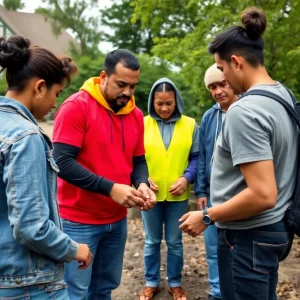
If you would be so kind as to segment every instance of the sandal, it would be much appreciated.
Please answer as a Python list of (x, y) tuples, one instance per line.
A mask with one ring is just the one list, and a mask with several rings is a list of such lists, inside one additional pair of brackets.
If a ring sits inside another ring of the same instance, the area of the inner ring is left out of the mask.
[(160, 287), (149, 287), (145, 286), (143, 290), (139, 293), (138, 298), (140, 300), (142, 296), (146, 300), (151, 300), (155, 297), (153, 296), (158, 293), (160, 289), (158, 288)]
[(185, 297), (187, 300), (187, 295), (181, 287), (170, 287), (168, 288), (169, 294), (170, 292), (173, 296), (173, 299), (176, 300), (181, 299), (179, 298)]

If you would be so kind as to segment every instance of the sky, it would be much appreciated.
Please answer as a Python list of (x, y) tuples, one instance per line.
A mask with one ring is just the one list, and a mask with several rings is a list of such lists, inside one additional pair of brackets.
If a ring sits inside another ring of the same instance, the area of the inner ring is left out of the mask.
[[(25, 8), (20, 11), (25, 12), (33, 13), (37, 7), (46, 7), (42, 0), (26, 0), (28, 1), (23, 1), (25, 4)], [(117, 0), (99, 0), (98, 3), (98, 5), (100, 9), (111, 6)], [(101, 42), (99, 47), (101, 51), (105, 52), (103, 53), (113, 50), (113, 47), (111, 43), (103, 42)], [(109, 28), (104, 28), (104, 31), (109, 32), (110, 32)], [(3, 4), (3, 2), (4, 1), (0, 0), (0, 4)]]

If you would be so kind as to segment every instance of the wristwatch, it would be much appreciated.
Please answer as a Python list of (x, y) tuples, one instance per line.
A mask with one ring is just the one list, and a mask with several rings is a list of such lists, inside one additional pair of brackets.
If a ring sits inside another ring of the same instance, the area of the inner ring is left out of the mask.
[(208, 214), (207, 209), (206, 207), (203, 211), (203, 215), (202, 220), (204, 224), (208, 226), (209, 225), (213, 225), (214, 223), (209, 215)]

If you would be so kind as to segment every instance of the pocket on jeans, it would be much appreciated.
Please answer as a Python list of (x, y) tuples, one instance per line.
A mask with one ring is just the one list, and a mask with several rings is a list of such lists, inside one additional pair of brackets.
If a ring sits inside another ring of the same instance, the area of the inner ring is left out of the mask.
[(229, 247), (231, 249), (235, 248), (234, 247), (235, 240), (235, 236), (236, 234), (229, 230), (223, 229), (223, 238), (225, 242)]
[(70, 221), (71, 220), (61, 219), (61, 221), (63, 225), (63, 226), (68, 227), (75, 226), (79, 226), (83, 225), (82, 223)]
[(255, 241), (253, 241), (253, 269), (261, 273), (265, 273), (266, 274), (273, 271), (277, 269), (279, 262), (280, 259), (284, 253), (288, 244), (288, 241), (287, 243), (277, 244), (272, 244), (262, 243)]

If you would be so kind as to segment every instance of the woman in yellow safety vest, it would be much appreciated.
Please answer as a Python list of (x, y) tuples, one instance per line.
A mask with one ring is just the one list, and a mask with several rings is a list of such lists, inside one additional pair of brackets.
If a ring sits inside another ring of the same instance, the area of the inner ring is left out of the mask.
[(146, 285), (139, 295), (139, 300), (150, 300), (159, 291), (160, 277), (160, 247), (163, 234), (163, 224), (164, 226), (165, 240), (168, 248), (167, 255), (167, 272), (169, 291), (175, 299), (186, 300), (187, 296), (181, 286), (181, 273), (183, 266), (183, 255), (182, 234), (179, 228), (179, 219), (187, 210), (190, 189), (196, 175), (199, 149), (199, 137), (198, 126), (195, 120), (183, 115), (183, 100), (174, 83), (167, 78), (162, 78), (155, 82), (151, 90), (148, 101), (148, 109), (149, 115), (144, 118), (145, 130), (145, 140), (146, 158), (149, 170), (149, 178), (150, 188), (156, 193), (157, 205), (150, 211), (142, 213), (145, 235), (144, 261), (145, 267), (145, 277)]

